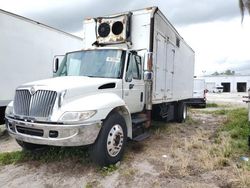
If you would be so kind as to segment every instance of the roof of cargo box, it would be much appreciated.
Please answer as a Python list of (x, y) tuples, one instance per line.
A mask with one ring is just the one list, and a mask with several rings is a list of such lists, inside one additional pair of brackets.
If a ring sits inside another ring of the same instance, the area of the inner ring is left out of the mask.
[(19, 15), (13, 13), (0, 9), (0, 13), (4, 14), (20, 19), (24, 21), (29, 22), (35, 25), (39, 26), (55, 31), (69, 36), (75, 38), (83, 40), (82, 39), (82, 38), (71, 34), (55, 28), (44, 24), (33, 20)]
[[(134, 14), (138, 14), (149, 13), (153, 14), (150, 16), (154, 17), (155, 13), (159, 13), (160, 16), (162, 16), (166, 23), (175, 31), (176, 35), (181, 38), (184, 43), (194, 52), (194, 51), (186, 42), (176, 29), (166, 17), (160, 10), (157, 6), (152, 6), (154, 7), (149, 7), (141, 9), (134, 10), (123, 12), (117, 13), (110, 15), (105, 15), (100, 17), (103, 18), (107, 17), (107, 18), (111, 17), (115, 17), (115, 16), (127, 14), (131, 12)], [(93, 21), (93, 19), (96, 17), (86, 17), (84, 20), (84, 22)]]

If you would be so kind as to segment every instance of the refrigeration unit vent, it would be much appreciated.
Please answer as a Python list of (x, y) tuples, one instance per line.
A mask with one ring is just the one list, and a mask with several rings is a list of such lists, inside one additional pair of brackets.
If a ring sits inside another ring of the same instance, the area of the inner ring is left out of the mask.
[(99, 17), (95, 19), (96, 23), (96, 40), (95, 44), (98, 45), (118, 44), (121, 43), (131, 42), (130, 34), (131, 26), (131, 18), (132, 12), (128, 14), (115, 16), (113, 17)]

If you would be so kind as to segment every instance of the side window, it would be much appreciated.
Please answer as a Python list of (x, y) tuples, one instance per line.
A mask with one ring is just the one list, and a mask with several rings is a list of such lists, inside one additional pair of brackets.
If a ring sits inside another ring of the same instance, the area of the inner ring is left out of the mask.
[(128, 67), (127, 65), (126, 76), (126, 80), (129, 81), (133, 79), (131, 78), (139, 80), (141, 79), (141, 69), (142, 71), (141, 57), (139, 56), (130, 54), (129, 56)]
[(137, 79), (141, 79), (142, 69), (141, 57), (137, 55), (133, 57), (135, 57), (135, 62), (136, 70), (134, 71), (136, 71), (138, 76)]

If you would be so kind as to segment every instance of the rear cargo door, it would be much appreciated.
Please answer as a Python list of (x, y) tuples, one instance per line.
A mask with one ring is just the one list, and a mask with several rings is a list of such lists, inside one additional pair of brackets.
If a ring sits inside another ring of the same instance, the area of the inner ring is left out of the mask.
[(166, 38), (159, 33), (157, 33), (156, 44), (156, 65), (154, 68), (154, 81), (155, 79), (154, 88), (154, 99), (157, 100), (161, 100), (164, 98), (165, 94), (165, 89), (166, 71), (166, 60), (167, 62), (166, 49), (167, 43)]
[(170, 99), (173, 97), (173, 78), (174, 70), (175, 54), (175, 45), (168, 41), (167, 44), (167, 55), (166, 72), (166, 76), (165, 89), (166, 87), (165, 94), (165, 98)]

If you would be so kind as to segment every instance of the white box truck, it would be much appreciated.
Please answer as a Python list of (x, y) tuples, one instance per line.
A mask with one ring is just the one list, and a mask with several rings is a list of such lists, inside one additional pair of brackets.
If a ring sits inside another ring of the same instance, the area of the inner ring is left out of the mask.
[(82, 39), (67, 33), (58, 30), (37, 22), (0, 9), (0, 65), (1, 69), (0, 78), (0, 124), (4, 117), (4, 110), (8, 103), (13, 100), (16, 87), (24, 83), (47, 78), (52, 77), (53, 73), (50, 68), (53, 66), (53, 59), (54, 55), (63, 55), (69, 51), (76, 50), (82, 47)]
[(195, 78), (194, 79), (193, 96), (194, 97), (190, 100), (190, 104), (193, 106), (202, 107), (206, 107), (206, 95), (207, 91), (205, 81), (205, 79)]
[(144, 9), (108, 16), (88, 19), (84, 20), (84, 50), (75, 51), (67, 53), (58, 70), (55, 78), (38, 81), (21, 85), (16, 90), (14, 101), (10, 103), (6, 109), (6, 124), (9, 134), (14, 137), (23, 148), (33, 150), (43, 145), (66, 146), (90, 145), (90, 155), (93, 161), (101, 165), (113, 164), (121, 160), (127, 139), (131, 139), (139, 141), (147, 137), (147, 130), (151, 125), (152, 116), (167, 120), (175, 120), (181, 123), (187, 116), (186, 102), (193, 96), (194, 52), (156, 6)]

